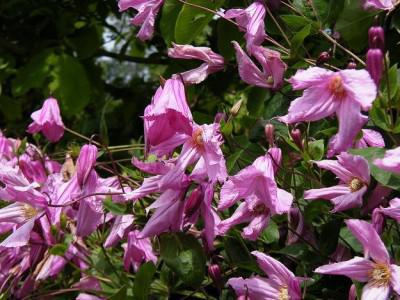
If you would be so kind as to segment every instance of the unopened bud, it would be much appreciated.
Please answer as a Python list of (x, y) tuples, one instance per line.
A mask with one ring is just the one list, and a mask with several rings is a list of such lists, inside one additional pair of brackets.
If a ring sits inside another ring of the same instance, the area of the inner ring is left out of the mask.
[(367, 53), (367, 57), (366, 62), (367, 69), (372, 79), (373, 79), (377, 86), (379, 86), (383, 73), (383, 53), (381, 49), (375, 48), (377, 49), (369, 49)]
[(357, 65), (357, 63), (353, 60), (355, 59), (350, 59), (348, 62), (347, 69), (356, 69)]
[(221, 271), (220, 266), (217, 264), (210, 264), (208, 268), (208, 273), (210, 277), (217, 286), (220, 287), (222, 282)]
[(273, 124), (266, 124), (264, 130), (265, 136), (269, 144), (269, 146), (273, 146), (274, 144), (274, 129), (275, 129)]
[(184, 210), (185, 215), (190, 216), (197, 211), (200, 206), (201, 202), (201, 198), (203, 195), (202, 191), (200, 187), (199, 187), (192, 191), (192, 192), (187, 200), (185, 205)]
[(303, 150), (303, 146), (302, 135), (301, 131), (297, 128), (291, 130), (290, 135), (293, 141), (300, 150)]
[(384, 29), (380, 26), (373, 26), (369, 29), (368, 33), (369, 41), (369, 48), (372, 49), (378, 48), (379, 49), (382, 51), (384, 51), (385, 45), (385, 38)]
[(325, 51), (321, 53), (320, 53), (319, 57), (317, 59), (316, 64), (319, 65), (323, 64), (329, 61), (331, 57), (330, 53), (326, 51)]
[(240, 100), (234, 104), (230, 110), (230, 112), (232, 116), (236, 116), (239, 112), (240, 109), (243, 102), (243, 100)]

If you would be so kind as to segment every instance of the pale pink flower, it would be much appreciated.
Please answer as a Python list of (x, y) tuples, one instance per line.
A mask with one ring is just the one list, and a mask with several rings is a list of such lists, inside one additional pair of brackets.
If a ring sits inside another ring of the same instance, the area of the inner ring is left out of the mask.
[(198, 68), (178, 74), (174, 75), (176, 77), (182, 77), (183, 81), (188, 84), (197, 84), (203, 81), (211, 74), (219, 71), (224, 68), (224, 58), (220, 55), (214, 52), (208, 47), (196, 47), (189, 45), (180, 45), (173, 43), (173, 48), (168, 49), (168, 56), (173, 58), (182, 59), (195, 59), (200, 60), (204, 62)]
[(292, 85), (294, 90), (298, 90), (305, 89), (303, 95), (291, 102), (289, 109), (288, 114), (279, 118), (282, 121), (289, 124), (300, 122), (307, 122), (320, 120), (330, 116), (336, 113), (339, 123), (339, 130), (332, 149), (337, 153), (345, 150), (351, 147), (355, 138), (367, 121), (369, 117), (362, 115), (361, 110), (368, 111), (372, 106), (377, 94), (377, 89), (375, 84), (366, 70), (354, 70), (348, 69), (336, 72), (317, 67), (311, 67), (307, 69), (298, 71), (289, 81)]
[(129, 271), (133, 266), (134, 271), (137, 272), (139, 268), (142, 263), (151, 261), (156, 265), (157, 258), (153, 250), (150, 238), (139, 238), (140, 232), (137, 230), (129, 232), (128, 237), (127, 244), (124, 245), (125, 250), (124, 257), (124, 266), (126, 271)]
[(363, 0), (363, 5), (364, 9), (372, 9), (389, 10), (393, 8), (394, 8), (394, 1), (392, 0)]
[(367, 282), (362, 291), (362, 300), (387, 300), (393, 292), (400, 296), (400, 267), (391, 263), (388, 251), (378, 234), (369, 222), (354, 219), (345, 221), (349, 229), (355, 237), (362, 245), (364, 250), (365, 258), (359, 257), (355, 257), (347, 261), (325, 265), (320, 267), (315, 270), (316, 273), (335, 275), (343, 275), (360, 282)]
[(275, 90), (281, 88), (283, 84), (283, 77), (287, 67), (285, 63), (282, 60), (279, 52), (260, 46), (253, 46), (251, 53), (262, 67), (262, 70), (258, 67), (244, 51), (237, 42), (233, 41), (233, 44), (236, 51), (236, 55), (238, 63), (239, 74), (242, 80), (248, 84), (256, 86)]
[(30, 134), (36, 133), (41, 131), (44, 136), (51, 142), (55, 143), (61, 139), (64, 133), (64, 125), (61, 118), (60, 111), (57, 100), (54, 98), (48, 98), (43, 104), (42, 108), (32, 113), (30, 117), (34, 120), (29, 126), (27, 130)]
[(247, 45), (247, 51), (251, 52), (254, 45), (255, 46), (260, 46), (263, 42), (266, 36), (264, 20), (266, 12), (264, 4), (260, 1), (256, 1), (245, 9), (230, 9), (225, 12), (224, 17), (228, 19), (235, 19), (238, 24), (241, 31), (245, 32), (245, 37)]
[(82, 145), (76, 164), (76, 173), (78, 184), (82, 187), (84, 186), (88, 177), (90, 173), (93, 169), (95, 165), (97, 157), (97, 147), (93, 145), (87, 144), (83, 146)]
[(232, 278), (228, 280), (227, 284), (233, 288), (238, 296), (246, 296), (250, 299), (258, 299), (279, 300), (284, 299), (297, 300), (301, 300), (301, 289), (300, 285), (303, 279), (295, 276), (285, 265), (271, 257), (258, 251), (253, 251), (252, 254), (257, 257), (257, 262), (262, 271), (268, 276), (268, 278), (257, 276), (255, 276), (245, 279), (241, 277), (237, 278)]
[(304, 199), (310, 200), (321, 199), (330, 200), (334, 206), (333, 212), (337, 212), (360, 206), (362, 205), (362, 198), (366, 191), (370, 182), (370, 172), (368, 162), (363, 157), (356, 155), (351, 155), (344, 152), (337, 156), (338, 160), (328, 160), (316, 161), (315, 164), (319, 167), (333, 172), (340, 180), (338, 185), (326, 188), (314, 189), (308, 190), (304, 192)]
[(137, 15), (131, 19), (131, 23), (136, 26), (141, 26), (141, 27), (137, 35), (138, 38), (143, 41), (151, 39), (154, 33), (155, 20), (164, 0), (119, 0), (118, 5), (120, 11), (124, 11), (130, 8), (137, 10)]
[(386, 151), (386, 152), (383, 158), (376, 159), (374, 160), (374, 164), (380, 168), (387, 171), (392, 172), (399, 174), (400, 172), (400, 147), (390, 150)]
[(374, 227), (378, 233), (381, 233), (383, 229), (384, 217), (386, 216), (396, 220), (397, 223), (400, 223), (400, 198), (394, 198), (389, 202), (389, 206), (387, 207), (381, 207), (374, 209), (372, 216), (372, 223)]

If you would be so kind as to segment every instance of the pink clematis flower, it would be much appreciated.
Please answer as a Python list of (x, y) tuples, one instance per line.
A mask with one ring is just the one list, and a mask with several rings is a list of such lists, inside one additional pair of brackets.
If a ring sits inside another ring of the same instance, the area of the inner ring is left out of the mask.
[(188, 84), (197, 84), (203, 81), (211, 74), (219, 71), (224, 68), (224, 58), (220, 55), (214, 52), (208, 47), (196, 47), (189, 45), (180, 45), (173, 43), (173, 48), (168, 49), (168, 56), (173, 58), (184, 59), (195, 59), (202, 60), (204, 63), (199, 66), (198, 68), (175, 75), (176, 78), (182, 76), (184, 82)]
[(156, 265), (157, 258), (154, 252), (151, 244), (151, 240), (148, 238), (139, 238), (140, 233), (137, 229), (128, 233), (128, 239), (127, 244), (124, 245), (125, 250), (124, 259), (124, 264), (125, 270), (129, 271), (132, 266), (135, 272), (139, 269), (141, 263), (151, 261)]
[(30, 134), (36, 133), (41, 131), (46, 138), (51, 142), (55, 143), (61, 139), (64, 133), (64, 125), (61, 118), (60, 111), (57, 100), (54, 98), (48, 98), (43, 104), (42, 108), (32, 113), (31, 117), (33, 121), (29, 126), (27, 130)]
[(184, 85), (181, 80), (175, 79), (166, 80), (164, 87), (159, 88), (153, 98), (151, 104), (146, 107), (144, 115), (144, 124), (146, 151), (159, 156), (168, 155), (177, 147), (183, 144), (192, 134), (193, 129), (192, 126), (193, 120), (191, 112), (186, 100)]
[(394, 6), (394, 1), (392, 0), (364, 0), (363, 7), (365, 9), (373, 9), (388, 10), (392, 9)]
[(347, 261), (325, 265), (320, 267), (315, 270), (316, 273), (336, 275), (343, 275), (360, 282), (367, 282), (362, 291), (362, 299), (369, 300), (385, 300), (389, 298), (393, 291), (400, 296), (400, 267), (396, 265), (391, 264), (389, 254), (384, 244), (371, 224), (365, 221), (353, 219), (346, 221), (347, 226), (352, 233), (362, 245), (364, 250), (365, 258), (359, 257), (355, 257)]
[(245, 32), (245, 37), (247, 45), (247, 50), (250, 54), (252, 52), (253, 46), (260, 46), (263, 42), (266, 36), (264, 18), (265, 18), (266, 10), (264, 4), (260, 1), (256, 1), (245, 9), (231, 9), (225, 12), (224, 17), (228, 19), (235, 19), (238, 24), (241, 31)]
[(316, 121), (330, 116), (336, 113), (339, 123), (339, 130), (334, 143), (331, 147), (335, 153), (339, 153), (351, 147), (355, 138), (367, 121), (369, 119), (361, 113), (361, 110), (368, 111), (376, 97), (377, 89), (375, 84), (366, 70), (352, 70), (348, 69), (336, 72), (317, 67), (311, 67), (307, 69), (298, 71), (289, 81), (292, 85), (294, 90), (305, 89), (303, 96), (296, 99), (292, 102), (289, 108), (288, 114), (279, 118), (283, 122), (290, 124), (301, 122)]
[[(230, 207), (239, 200), (255, 196), (261, 205), (261, 203), (273, 214), (281, 214), (289, 211), (294, 197), (290, 193), (278, 188), (274, 178), (276, 171), (280, 164), (281, 158), (281, 150), (278, 148), (271, 148), (266, 155), (258, 158), (253, 162), (253, 164), (247, 167), (234, 176), (230, 177), (228, 181), (225, 182), (222, 188), (218, 207), (219, 211)], [(252, 205), (253, 209), (259, 204)]]
[(370, 172), (368, 162), (363, 157), (356, 155), (351, 155), (344, 152), (337, 156), (338, 160), (328, 160), (316, 161), (315, 164), (319, 167), (333, 172), (340, 180), (339, 184), (332, 187), (307, 190), (304, 194), (304, 199), (310, 200), (321, 199), (330, 200), (334, 205), (332, 212), (337, 212), (360, 206), (362, 205), (362, 197), (365, 193), (370, 182)]
[(95, 165), (97, 157), (97, 147), (93, 145), (87, 144), (81, 148), (76, 164), (76, 173), (78, 184), (82, 187), (83, 187)]
[(394, 219), (398, 223), (400, 223), (400, 198), (394, 198), (389, 202), (389, 206), (384, 208), (385, 207), (381, 207), (374, 209), (372, 216), (372, 222), (377, 232), (380, 233), (382, 232), (384, 220), (384, 216), (386, 216)]
[(283, 77), (287, 67), (285, 63), (281, 59), (279, 52), (260, 46), (253, 46), (251, 54), (253, 55), (261, 66), (262, 71), (243, 50), (237, 42), (233, 41), (233, 44), (236, 51), (236, 55), (238, 63), (239, 73), (242, 80), (248, 84), (270, 89), (276, 90), (282, 87), (283, 83)]
[(390, 172), (393, 172), (399, 174), (400, 172), (400, 147), (390, 150), (386, 151), (384, 157), (379, 159), (375, 159), (374, 164), (380, 168)]
[(269, 256), (258, 251), (253, 251), (252, 254), (256, 256), (258, 265), (267, 276), (268, 274), (268, 278), (258, 276), (254, 276), (245, 280), (242, 277), (229, 279), (227, 283), (229, 285), (233, 288), (238, 296), (244, 296), (250, 299), (259, 299), (280, 300), (284, 299), (297, 300), (301, 300), (301, 289), (300, 285), (303, 279), (295, 276), (289, 269), (280, 262)]
[[(353, 145), (349, 145), (349, 149), (345, 149), (346, 151), (351, 148), (356, 148), (361, 149), (369, 147), (376, 147), (383, 148), (385, 147), (385, 143), (383, 138), (381, 134), (377, 131), (370, 129), (363, 129), (361, 130), (362, 136), (359, 140), (355, 141)], [(339, 154), (339, 152), (334, 152), (336, 151), (334, 147), (337, 142), (337, 135), (334, 135), (329, 141), (327, 155), (328, 158), (332, 157), (337, 154)]]
[(130, 8), (132, 8), (138, 11), (137, 15), (131, 19), (131, 23), (136, 26), (142, 25), (137, 35), (138, 38), (143, 41), (151, 39), (154, 33), (155, 20), (164, 0), (119, 0), (118, 4), (120, 12), (124, 11)]

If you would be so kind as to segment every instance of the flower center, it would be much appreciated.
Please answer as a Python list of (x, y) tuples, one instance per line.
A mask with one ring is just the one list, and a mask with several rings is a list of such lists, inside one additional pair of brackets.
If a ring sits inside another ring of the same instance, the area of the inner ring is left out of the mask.
[(345, 96), (345, 91), (342, 79), (339, 75), (334, 75), (336, 76), (331, 77), (329, 81), (328, 87), (331, 93), (333, 93), (337, 98), (341, 98)]
[(364, 185), (363, 181), (358, 178), (354, 178), (350, 181), (349, 186), (351, 192), (355, 192), (361, 189)]
[(203, 134), (203, 130), (200, 128), (198, 128), (193, 132), (192, 136), (193, 144), (194, 142), (195, 146), (202, 147), (204, 143)]
[(253, 210), (253, 213), (258, 215), (263, 214), (265, 213), (267, 209), (264, 204), (259, 204), (255, 206)]
[(28, 204), (24, 204), (23, 209), (24, 215), (26, 219), (30, 219), (36, 216), (37, 214), (37, 210), (35, 208)]
[(391, 272), (389, 266), (385, 264), (379, 263), (375, 264), (374, 263), (374, 267), (372, 271), (371, 270), (369, 276), (370, 274), (371, 280), (373, 285), (381, 286), (385, 285), (389, 285), (391, 278)]
[(274, 82), (274, 80), (271, 74), (270, 76), (268, 76), (266, 81), (268, 85), (269, 84), (273, 84)]
[(280, 300), (290, 300), (290, 297), (288, 292), (288, 288), (285, 286), (283, 287), (281, 287), (279, 291), (278, 298)]

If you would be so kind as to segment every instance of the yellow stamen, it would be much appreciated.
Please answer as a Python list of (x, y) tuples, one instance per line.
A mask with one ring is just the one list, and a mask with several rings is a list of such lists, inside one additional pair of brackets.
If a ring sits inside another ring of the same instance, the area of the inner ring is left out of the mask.
[(356, 178), (354, 178), (350, 181), (349, 186), (351, 192), (355, 192), (359, 190), (365, 185), (363, 181), (358, 178), (354, 177)]
[(374, 268), (369, 273), (370, 279), (371, 277), (371, 282), (373, 285), (380, 286), (389, 285), (391, 280), (391, 272), (389, 267), (387, 264), (377, 263), (375, 265), (374, 263)]
[(345, 91), (342, 79), (339, 75), (334, 75), (336, 76), (331, 77), (329, 81), (328, 87), (331, 93), (333, 93), (337, 98), (341, 98), (345, 96), (346, 91)]
[(28, 204), (24, 204), (23, 209), (25, 218), (28, 219), (30, 219), (36, 216), (37, 214), (37, 210), (35, 208)]
[(279, 291), (279, 295), (278, 296), (279, 300), (290, 300), (290, 298), (289, 294), (288, 289), (285, 285), (284, 287), (281, 287)]
[(203, 136), (203, 132), (201, 128), (197, 128), (193, 133), (192, 135), (192, 139), (194, 144), (199, 147), (202, 147), (204, 143)]

